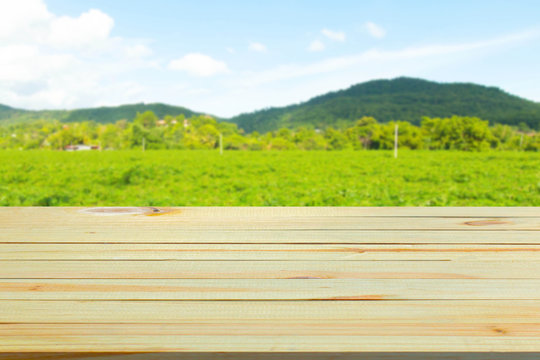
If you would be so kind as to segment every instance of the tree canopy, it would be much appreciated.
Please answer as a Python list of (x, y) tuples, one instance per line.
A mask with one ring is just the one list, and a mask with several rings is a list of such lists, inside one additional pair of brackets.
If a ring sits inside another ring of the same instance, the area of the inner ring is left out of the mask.
[(500, 124), (490, 127), (487, 121), (474, 117), (455, 116), (444, 118), (424, 117), (419, 126), (404, 121), (380, 123), (373, 117), (363, 117), (355, 121), (351, 126), (340, 129), (331, 127), (321, 130), (302, 127), (293, 130), (284, 128), (264, 133), (254, 132), (247, 134), (232, 123), (219, 121), (207, 115), (198, 115), (187, 118), (183, 115), (159, 117), (151, 111), (136, 114), (133, 121), (120, 120), (113, 124), (101, 124), (89, 121), (70, 123), (43, 120), (29, 123), (19, 123), (0, 126), (0, 149), (48, 149), (61, 150), (70, 145), (84, 144), (97, 146), (102, 149), (127, 149), (140, 148), (144, 145), (144, 149), (215, 149), (219, 147), (220, 134), (223, 139), (223, 147), (227, 150), (363, 150), (392, 149), (394, 145), (394, 128), (398, 126), (398, 144), (400, 148), (415, 149), (481, 151), (492, 149), (503, 150), (521, 150), (540, 151), (540, 134), (533, 131), (523, 131), (519, 128)]

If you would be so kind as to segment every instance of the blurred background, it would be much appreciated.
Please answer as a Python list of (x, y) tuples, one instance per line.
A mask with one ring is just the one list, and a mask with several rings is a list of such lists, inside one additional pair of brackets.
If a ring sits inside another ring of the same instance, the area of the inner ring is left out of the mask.
[(0, 0), (0, 206), (110, 205), (166, 206), (239, 205), (353, 206), (540, 205), (540, 5), (535, 1), (456, 1), (443, 3), (426, 1), (276, 1), (260, 3), (245, 1), (136, 1)]

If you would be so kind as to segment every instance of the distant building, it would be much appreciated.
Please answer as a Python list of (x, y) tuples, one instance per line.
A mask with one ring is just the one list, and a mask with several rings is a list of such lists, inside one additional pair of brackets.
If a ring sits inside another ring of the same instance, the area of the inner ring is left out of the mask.
[(178, 122), (174, 119), (170, 120), (170, 122), (166, 122), (168, 121), (164, 119), (161, 119), (157, 121), (157, 126), (168, 126), (169, 124), (174, 125)]
[(78, 144), (76, 145), (68, 145), (63, 149), (66, 151), (82, 151), (95, 150), (99, 150), (99, 146), (95, 145), (88, 145), (82, 144)]

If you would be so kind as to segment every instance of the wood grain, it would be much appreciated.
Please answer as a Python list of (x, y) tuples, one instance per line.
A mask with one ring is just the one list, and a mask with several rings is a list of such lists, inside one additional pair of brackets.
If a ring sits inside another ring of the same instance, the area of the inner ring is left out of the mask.
[(20, 353), (16, 352), (6, 353), (0, 353), (0, 360), (31, 360), (35, 359), (58, 360), (82, 359), (87, 360), (215, 360), (359, 360), (432, 360), (436, 359), (453, 360), (505, 360), (509, 359), (532, 360), (538, 360), (538, 353), (532, 352), (447, 352), (369, 352), (365, 351), (353, 352), (292, 352), (291, 350), (279, 352), (178, 352), (171, 351), (164, 352), (157, 351), (151, 352), (146, 351), (136, 352), (98, 352), (94, 351), (88, 352), (30, 352)]
[(97, 279), (91, 279), (19, 280), (0, 280), (0, 300), (125, 300), (243, 300), (363, 300), (367, 301), (382, 300), (484, 300), (488, 299), (499, 300), (540, 300), (540, 280), (536, 279), (487, 280), (449, 279), (442, 281), (438, 279), (281, 279), (260, 279), (256, 281), (249, 279), (150, 279)]
[(516, 300), (511, 302), (494, 300), (452, 300), (430, 301), (425, 300), (403, 301), (202, 301), (126, 301), (28, 301), (0, 300), (0, 323), (156, 323), (186, 323), (245, 321), (257, 322), (266, 321), (276, 322), (307, 321), (323, 323), (346, 323), (350, 321), (363, 321), (369, 323), (462, 323), (492, 324), (521, 323), (540, 324), (540, 311), (537, 300)]
[(523, 261), (537, 261), (540, 253), (540, 244), (522, 245), (466, 244), (342, 244), (215, 244), (211, 246), (205, 244), (73, 244), (26, 244), (0, 244), (0, 261), (56, 260), (69, 261), (77, 260), (122, 261), (130, 260), (231, 261), (362, 261), (442, 260), (447, 261), (512, 261), (518, 258)]
[(4, 225), (0, 230), (0, 244), (23, 243), (34, 244), (38, 243), (55, 244), (63, 243), (74, 244), (86, 243), (91, 244), (149, 244), (153, 245), (166, 244), (230, 244), (238, 245), (247, 244), (387, 244), (529, 244), (540, 245), (540, 238), (537, 231), (531, 230), (510, 231), (488, 230), (481, 231), (463, 230), (387, 230), (383, 228), (372, 230), (334, 230), (330, 229), (308, 230), (249, 230), (207, 229), (191, 230), (165, 225), (142, 229), (130, 226), (119, 227), (112, 225), (101, 225), (96, 221), (92, 223), (54, 228), (46, 224), (39, 227), (31, 223)]
[(133, 336), (120, 334), (115, 336), (111, 335), (68, 335), (64, 337), (42, 335), (34, 336), (12, 336), (0, 338), (0, 348), (4, 351), (45, 351), (52, 352), (61, 351), (82, 352), (95, 350), (121, 352), (145, 351), (182, 352), (234, 352), (238, 351), (271, 352), (293, 351), (298, 352), (332, 352), (334, 348), (344, 352), (416, 352), (420, 347), (423, 351), (448, 352), (465, 352), (469, 351), (496, 352), (518, 351), (523, 352), (537, 352), (539, 344), (538, 337), (534, 336), (509, 337), (503, 336), (496, 337), (444, 336), (410, 336), (405, 335), (392, 337), (328, 335), (322, 336), (254, 336), (222, 335), (214, 336), (186, 335), (153, 335)]
[(196, 359), (216, 358), (265, 359), (265, 354), (278, 354), (281, 358), (338, 359), (374, 358), (395, 359), (439, 358), (464, 359), (471, 353), (478, 359), (495, 359), (492, 352), (540, 353), (540, 208), (168, 208), (0, 208), (0, 359), (59, 359), (92, 358), (158, 359), (166, 352), (175, 358)]
[(69, 260), (65, 261), (50, 260), (38, 261), (0, 261), (0, 278), (9, 279), (156, 279), (315, 279), (355, 278), (360, 279), (483, 279), (540, 279), (540, 260), (530, 261), (467, 261), (431, 260), (362, 261), (351, 258), (347, 261), (284, 261), (268, 261), (264, 260), (250, 261), (146, 261), (142, 260), (132, 261), (100, 261), (96, 260), (78, 261)]

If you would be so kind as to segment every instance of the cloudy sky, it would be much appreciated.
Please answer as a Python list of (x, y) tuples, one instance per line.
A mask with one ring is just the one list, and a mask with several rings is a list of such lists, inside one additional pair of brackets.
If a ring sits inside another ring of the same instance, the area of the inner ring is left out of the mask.
[(540, 4), (537, 0), (523, 1), (488, 0), (418, 1), (391, 0), (363, 1), (274, 0), (270, 1), (94, 0), (0, 0), (0, 104), (30, 109), (64, 109), (139, 102), (165, 102), (224, 117), (265, 107), (285, 105), (306, 100), (313, 96), (373, 79), (409, 76), (447, 82), (473, 82), (500, 87), (507, 91), (540, 102)]

